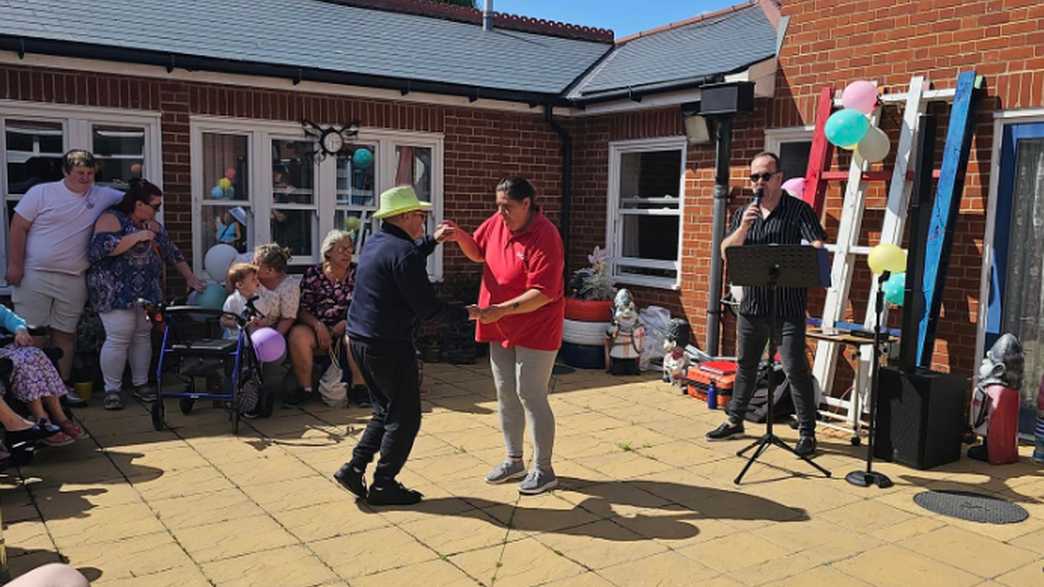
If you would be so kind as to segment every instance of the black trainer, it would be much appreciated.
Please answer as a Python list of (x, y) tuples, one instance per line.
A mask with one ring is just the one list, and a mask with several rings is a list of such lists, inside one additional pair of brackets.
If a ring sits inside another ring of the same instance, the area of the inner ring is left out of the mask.
[(815, 437), (810, 435), (801, 435), (794, 449), (798, 456), (803, 457), (807, 457), (813, 455), (816, 451), (817, 445)]
[(363, 475), (363, 471), (356, 468), (349, 463), (344, 463), (334, 475), (335, 480), (343, 487), (360, 499), (367, 499), (367, 489)]
[(719, 441), (735, 439), (744, 436), (744, 426), (742, 422), (735, 424), (728, 420), (716, 428), (705, 435), (706, 440), (711, 441)]
[(374, 485), (370, 487), (367, 497), (367, 502), (371, 505), (411, 505), (419, 503), (423, 499), (423, 494), (415, 490), (408, 489), (400, 483), (396, 482), (391, 484), (378, 486)]

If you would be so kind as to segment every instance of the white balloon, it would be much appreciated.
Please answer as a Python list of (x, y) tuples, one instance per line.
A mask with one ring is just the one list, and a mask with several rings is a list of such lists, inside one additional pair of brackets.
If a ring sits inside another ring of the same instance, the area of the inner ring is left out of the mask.
[(212, 246), (206, 253), (204, 259), (204, 267), (209, 276), (215, 281), (221, 283), (226, 279), (227, 273), (229, 268), (235, 260), (238, 254), (237, 250), (231, 245), (222, 243)]
[(890, 150), (890, 141), (886, 133), (879, 128), (871, 125), (863, 139), (857, 145), (856, 150), (862, 157), (863, 159), (872, 163), (880, 162), (886, 158)]

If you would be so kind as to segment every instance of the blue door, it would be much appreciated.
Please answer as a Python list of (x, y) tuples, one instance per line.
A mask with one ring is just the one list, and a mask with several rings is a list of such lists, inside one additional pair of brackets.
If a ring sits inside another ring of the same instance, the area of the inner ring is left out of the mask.
[(1022, 341), (1026, 353), (1025, 374), (1022, 396), (1023, 406), (1020, 430), (1032, 433), (1032, 420), (1036, 415), (1036, 394), (1044, 369), (1044, 123), (1022, 123), (1004, 125), (1001, 147), (993, 251), (985, 336), (987, 350), (1002, 333), (1011, 332)]

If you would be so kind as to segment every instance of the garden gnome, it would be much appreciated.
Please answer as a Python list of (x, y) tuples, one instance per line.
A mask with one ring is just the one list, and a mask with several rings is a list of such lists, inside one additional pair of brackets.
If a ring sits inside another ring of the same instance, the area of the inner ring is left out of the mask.
[(991, 464), (1004, 464), (1017, 462), (1019, 395), (1023, 380), (1024, 358), (1022, 345), (1013, 334), (1004, 334), (996, 341), (983, 360), (978, 372), (978, 382), (973, 393), (970, 413), (972, 426), (975, 432), (984, 438), (983, 445), (971, 447), (968, 451), (969, 458), (987, 461)]
[(622, 289), (617, 292), (614, 301), (613, 321), (607, 330), (605, 346), (607, 369), (610, 373), (620, 375), (640, 373), (639, 360), (643, 346), (645, 333), (644, 328), (639, 322), (638, 315), (631, 293), (626, 289)]
[(689, 363), (685, 348), (689, 343), (689, 331), (688, 324), (682, 319), (672, 319), (669, 324), (669, 328), (664, 343), (663, 380), (677, 386), (682, 385)]

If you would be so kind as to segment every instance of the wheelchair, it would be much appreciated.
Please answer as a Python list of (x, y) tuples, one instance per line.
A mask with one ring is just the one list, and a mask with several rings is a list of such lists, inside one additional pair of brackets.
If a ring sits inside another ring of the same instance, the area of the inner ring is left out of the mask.
[[(151, 322), (162, 327), (162, 340), (156, 370), (157, 399), (151, 406), (152, 426), (158, 431), (167, 428), (165, 420), (165, 399), (177, 399), (180, 411), (187, 416), (192, 412), (197, 400), (211, 400), (228, 410), (234, 433), (238, 434), (240, 420), (243, 413), (253, 412), (262, 417), (270, 417), (274, 404), (274, 395), (264, 392), (261, 369), (246, 326), (256, 316), (248, 309), (242, 316), (220, 310), (177, 304), (165, 305), (139, 300)], [(223, 338), (222, 317), (231, 319), (236, 324), (236, 338)], [(176, 391), (164, 390), (163, 381), (168, 372), (174, 372), (179, 382)]]
[[(14, 368), (12, 361), (7, 358), (0, 358), (0, 383), (3, 399), (13, 411), (31, 420), (35, 420), (27, 405), (10, 393)], [(43, 436), (35, 440), (12, 442), (5, 430), (4, 437), (4, 444), (10, 455), (9, 460), (0, 467), (0, 471), (8, 465), (23, 466), (31, 462), (35, 453), (36, 442), (44, 438)], [(63, 351), (56, 347), (45, 347), (41, 349), (56, 368), (59, 361), (63, 355)], [(47, 336), (51, 330), (46, 327), (36, 327), (30, 326), (28, 330), (30, 335), (36, 337)], [(14, 343), (14, 335), (8, 333), (0, 334), (0, 348)], [(57, 428), (52, 425), (52, 431)]]

